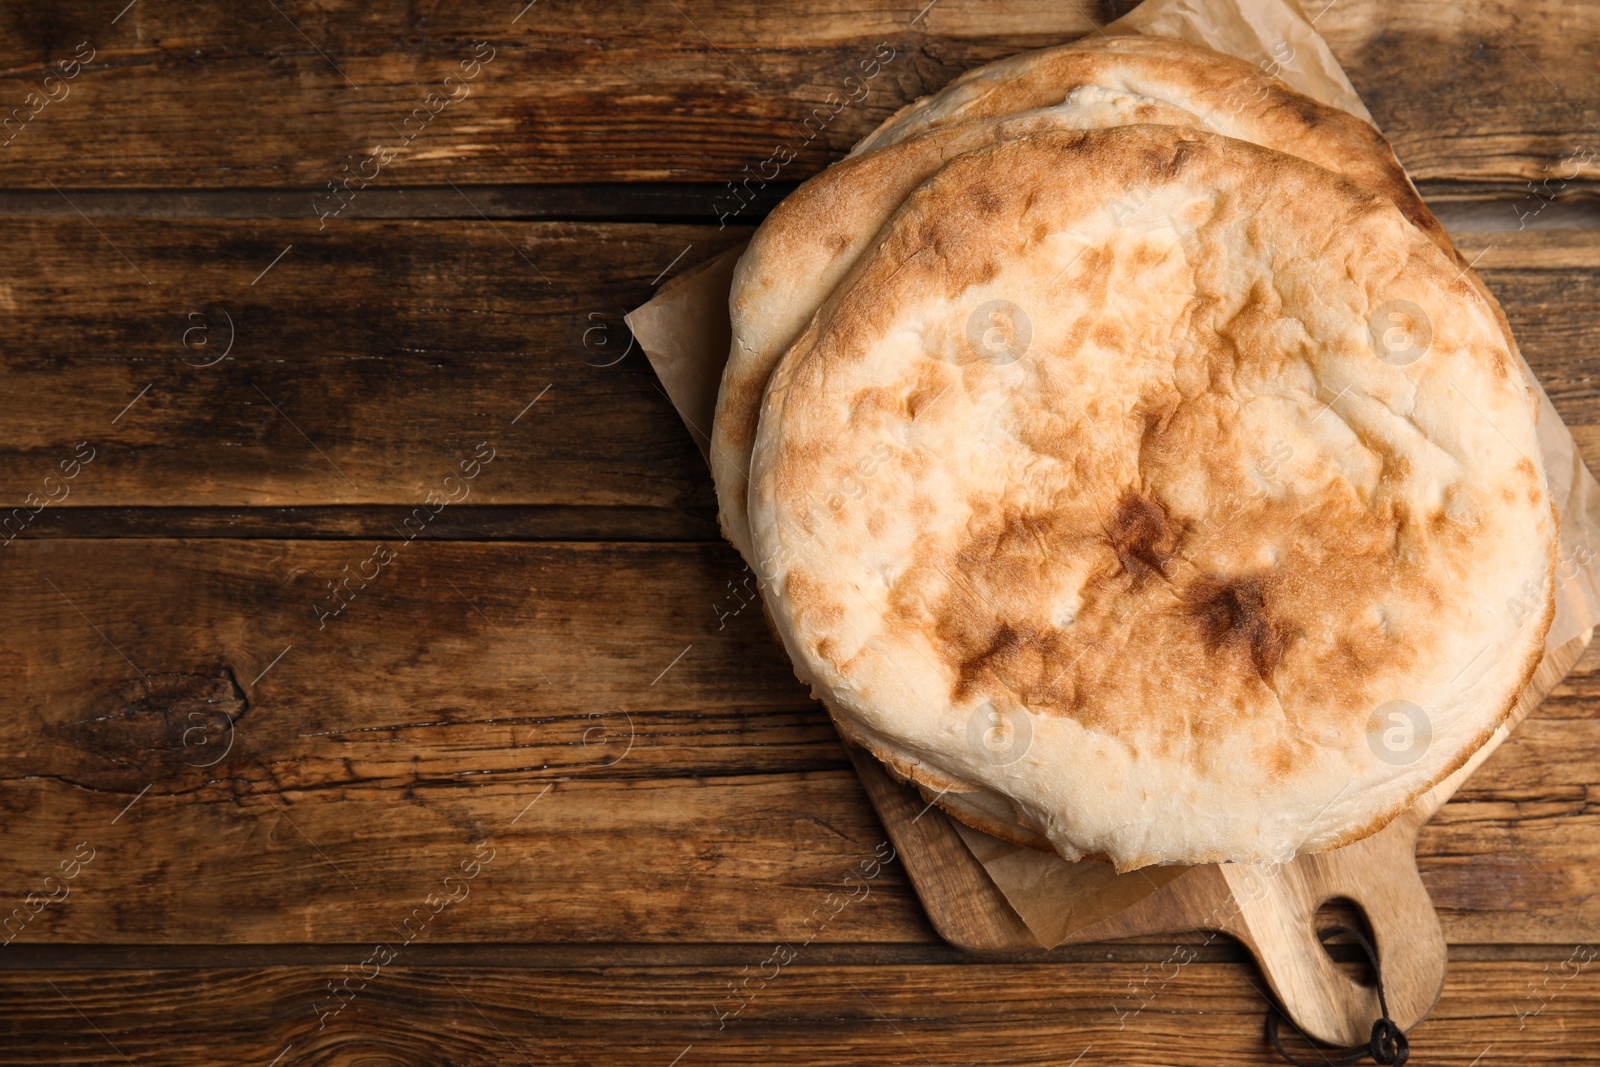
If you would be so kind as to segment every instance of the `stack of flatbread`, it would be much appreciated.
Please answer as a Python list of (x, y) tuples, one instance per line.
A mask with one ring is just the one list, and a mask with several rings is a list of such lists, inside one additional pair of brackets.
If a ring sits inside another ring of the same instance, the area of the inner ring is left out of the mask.
[(1453, 249), (1378, 130), (1234, 58), (1179, 41), (1127, 36), (1089, 40), (997, 62), (906, 108), (777, 207), (738, 264), (731, 297), (733, 344), (719, 393), (711, 455), (724, 531), (762, 580), (767, 612), (796, 666), (843, 732), (961, 821), (1013, 841), (1117, 866), (1284, 860), (1370, 835), (1467, 760), (1505, 719), (1542, 656), (1552, 615), (1556, 524), (1535, 438), (1535, 410), (1502, 312)]

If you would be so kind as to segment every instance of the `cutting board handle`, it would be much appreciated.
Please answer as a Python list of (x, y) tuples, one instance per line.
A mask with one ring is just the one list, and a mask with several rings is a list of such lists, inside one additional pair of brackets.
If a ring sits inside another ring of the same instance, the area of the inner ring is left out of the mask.
[(1250, 949), (1287, 1014), (1306, 1035), (1339, 1047), (1366, 1044), (1380, 1012), (1377, 988), (1359, 982), (1336, 965), (1317, 937), (1317, 911), (1329, 899), (1344, 898), (1360, 908), (1373, 934), (1391, 1020), (1407, 1031), (1427, 1016), (1442, 990), (1447, 962), (1447, 948), (1439, 920), (1417, 870), (1414, 847), (1419, 822), (1403, 815), (1377, 834), (1340, 850), (1303, 856), (1278, 868), (1245, 864), (1222, 866), (1238, 911), (1228, 930)]

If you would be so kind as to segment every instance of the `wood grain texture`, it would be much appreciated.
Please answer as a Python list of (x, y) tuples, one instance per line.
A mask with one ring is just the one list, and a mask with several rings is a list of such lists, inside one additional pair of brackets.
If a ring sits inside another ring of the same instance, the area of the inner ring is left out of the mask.
[(879, 761), (864, 749), (851, 745), (846, 748), (861, 784), (897, 853), (897, 860), (915, 890), (930, 923), (944, 941), (971, 952), (991, 952), (1042, 947), (984, 869), (976, 856), (965, 846), (954, 822), (911, 785), (896, 781)]
[[(350, 0), (233, 5), (69, 0), (0, 5), (0, 315), (0, 525), (86, 440), (96, 458), (0, 552), (0, 1064), (760, 1063), (1264, 1064), (1262, 978), (1234, 941), (1196, 934), (971, 960), (938, 940), (898, 862), (860, 879), (885, 842), (845, 751), (765, 631), (743, 566), (718, 539), (704, 464), (638, 353), (619, 322), (660, 280), (744, 238), (774, 202), (901, 105), (982, 61), (1089, 33), (1127, 4), (1020, 0), (729, 2), (358, 4)], [(1316, 0), (1318, 24), (1423, 189), (1506, 305), (1524, 348), (1591, 461), (1600, 463), (1600, 265), (1594, 207), (1600, 88), (1592, 77), (1600, 10), (1580, 1)], [(1419, 866), (1452, 945), (1445, 996), (1414, 1036), (1415, 1064), (1600, 1063), (1600, 1009), (1590, 947), (1600, 942), (1600, 821), (1590, 803), (1600, 732), (1600, 653), (1594, 651), (1422, 833)], [(497, 450), (464, 501), (417, 512), (482, 440)], [(462, 99), (419, 113), (480, 40), (494, 50)], [(334, 1016), (330, 986), (405, 937), (415, 937)], [(330, 583), (371, 567), (380, 539), (395, 553), (323, 627)], [(833, 108), (880, 42), (895, 51), (859, 101)], [(797, 155), (775, 178), (731, 192), (782, 144)], [(384, 145), (397, 149), (375, 178), (332, 189)], [(48, 69), (83, 44), (96, 56), (63, 85)], [(777, 944), (796, 956), (766, 981)]]
[[(27, 537), (126, 538), (271, 538), (363, 540), (369, 542), (394, 535), (394, 524), (410, 513), (405, 505), (370, 504), (349, 506), (274, 507), (218, 507), (196, 506), (152, 507), (50, 507), (36, 515), (26, 529)], [(479, 541), (717, 541), (721, 537), (714, 510), (707, 508), (668, 509), (642, 506), (478, 505), (466, 503), (439, 512), (417, 535), (428, 540)]]
[[(315, 221), (98, 219), (73, 217), (12, 219), (0, 251), (0, 304), (9, 324), (0, 382), (6, 432), (0, 440), (0, 506), (16, 509), (83, 440), (98, 450), (59, 508), (46, 508), (36, 521), (41, 532), (74, 507), (318, 507), (396, 504), (396, 523), (484, 440), (498, 449), (496, 461), (472, 487), (471, 506), (652, 508), (700, 517), (697, 537), (717, 536), (704, 522), (715, 508), (703, 460), (619, 319), (648, 296), (657, 276), (682, 269), (748, 235), (731, 228), (465, 220), (353, 221), (319, 232)], [(1600, 388), (1591, 361), (1600, 340), (1600, 247), (1593, 229), (1458, 235), (1506, 307), (1526, 354), (1593, 465), (1600, 465)], [(659, 537), (660, 521), (641, 516), (636, 536)], [(608, 537), (635, 536), (626, 526), (610, 525)]]
[[(433, 92), (461, 92), (442, 82), (481, 40), (494, 50), (465, 97), (442, 108), (378, 175), (376, 184), (735, 180), (786, 142), (798, 153), (783, 178), (813, 174), (903, 103), (940, 87), (966, 68), (1012, 53), (1076, 38), (1109, 20), (1104, 6), (1028, 0), (944, 0), (934, 5), (869, 0), (848, 5), (758, 2), (588, 5), (486, 3), (390, 8), (340, 2), (232, 6), (139, 4), (114, 22), (118, 7), (90, 0), (48, 5), (9, 5), (0, 18), (1, 115), (43, 89), (48, 64), (69, 58), (86, 41), (95, 58), (20, 129), (0, 161), (0, 186), (300, 186), (309, 218), (315, 191), (357, 169), (378, 144), (404, 145), (405, 123)], [(1418, 179), (1516, 190), (1583, 146), (1596, 145), (1600, 103), (1589, 50), (1600, 31), (1600, 11), (1580, 0), (1524, 5), (1498, 0), (1463, 5), (1440, 0), (1341, 0), (1318, 16), (1317, 26)], [(860, 88), (846, 81), (882, 42), (896, 58)]]
[[(460, 941), (738, 941), (792, 938), (885, 838), (829, 722), (797, 682), (758, 614), (733, 551), (721, 545), (396, 543), (394, 560), (321, 629), (315, 603), (329, 604), (327, 583), (373, 558), (369, 542), (18, 539), (0, 560), (0, 669), (12, 681), (0, 730), (0, 799), (8, 847), (0, 852), (0, 899), (16, 905), (83, 842), (99, 851), (66, 901), (33, 915), (17, 941), (95, 943), (364, 941), (400, 919), (482, 839), (503, 850), (484, 895), (441, 917), (441, 936)], [(1422, 834), (1418, 860), (1452, 942), (1560, 944), (1591, 938), (1600, 916), (1600, 819), (1588, 805), (1600, 728), (1594, 696), (1600, 659), (1593, 651)], [(816, 936), (830, 942), (926, 942), (935, 937), (895, 863)]]
[[(371, 545), (341, 542), (18, 541), (8, 549), (5, 616), (21, 626), (0, 642), (11, 690), (0, 803), (9, 817), (0, 899), (21, 899), (82, 841), (104, 851), (85, 873), (87, 891), (32, 918), (25, 940), (259, 942), (366, 938), (401, 918), (483, 838), (504, 849), (501, 903), (455, 916), (457, 940), (736, 940), (800, 924), (883, 837), (826, 720), (810, 704), (760, 622), (729, 549), (711, 546), (481, 546), (394, 541), (392, 561), (323, 628), (313, 605), (330, 603), (327, 582), (373, 558)], [(828, 924), (833, 939), (916, 940), (929, 936), (915, 902), (891, 868), (882, 889)]]
[[(388, 1064), (712, 1064), (767, 1063), (830, 1065), (954, 1063), (1063, 1065), (1160, 1064), (1169, 1067), (1279, 1064), (1262, 1041), (1261, 977), (1243, 965), (1166, 960), (1156, 964), (812, 966), (801, 951), (789, 965), (753, 979), (771, 946), (749, 946), (748, 974), (743, 966), (498, 969), (408, 967), (403, 949), (393, 964), (337, 1002), (327, 986), (360, 972), (369, 946), (356, 947), (346, 965), (165, 971), (25, 971), (0, 974), (0, 1064), (134, 1062), (189, 1066), (281, 1062), (312, 1067)], [(1600, 989), (1590, 968), (1555, 961), (1456, 964), (1434, 1015), (1412, 1033), (1413, 1062), (1437, 1065), (1594, 1063), (1600, 1043)]]
[(0, 303), (8, 328), (0, 377), (7, 429), (0, 450), (0, 499), (15, 508), (85, 440), (96, 452), (63, 501), (67, 506), (280, 506), (419, 502), (485, 440), (497, 450), (495, 462), (474, 485), (468, 503), (715, 510), (702, 460), (621, 321), (622, 312), (647, 298), (654, 278), (748, 235), (702, 227), (496, 223), (484, 221), (354, 223), (319, 233), (315, 222), (73, 219), (12, 219), (0, 257)]

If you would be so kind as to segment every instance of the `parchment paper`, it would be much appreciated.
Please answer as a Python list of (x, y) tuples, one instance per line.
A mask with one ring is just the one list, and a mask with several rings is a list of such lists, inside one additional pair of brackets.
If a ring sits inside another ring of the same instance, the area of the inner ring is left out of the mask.
[[(1144, 34), (1187, 40), (1255, 62), (1305, 94), (1371, 121), (1370, 115), (1321, 36), (1292, 0), (1149, 0), (1103, 30), (1108, 35)], [(625, 318), (704, 455), (709, 455), (709, 433), (730, 337), (727, 299), (741, 245), (666, 282), (653, 299)], [(1091, 862), (1071, 863), (1049, 853), (1012, 845), (952, 820), (966, 844), (1036, 938), (1050, 948), (1072, 932), (1132, 904), (1174, 878), (1181, 868), (1161, 868), (1116, 876), (1108, 865)], [(1600, 486), (1584, 464), (1571, 434), (1524, 360), (1523, 374), (1539, 400), (1538, 437), (1550, 491), (1561, 521), (1555, 619), (1545, 643), (1548, 653), (1600, 621), (1600, 511)], [(1498, 741), (1492, 741), (1473, 762), (1480, 762)]]

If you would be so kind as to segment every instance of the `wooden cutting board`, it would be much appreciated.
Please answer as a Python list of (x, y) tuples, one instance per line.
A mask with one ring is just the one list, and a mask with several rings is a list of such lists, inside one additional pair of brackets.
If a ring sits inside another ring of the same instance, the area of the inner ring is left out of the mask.
[[(1225, 864), (1189, 867), (1162, 883), (1150, 879), (1142, 897), (1112, 914), (1084, 908), (1084, 922), (1065, 935), (1064, 944), (1213, 929), (1236, 938), (1250, 951), (1285, 1011), (1306, 1035), (1343, 1047), (1366, 1042), (1379, 1011), (1377, 988), (1360, 984), (1338, 968), (1316, 937), (1315, 914), (1331, 898), (1347, 899), (1362, 911), (1376, 941), (1391, 1018), (1406, 1031), (1422, 1020), (1436, 1003), (1444, 981), (1448, 953), (1439, 922), (1418, 871), (1415, 852), (1418, 832), (1514, 726), (1524, 718), (1575, 665), (1592, 637), (1592, 629), (1551, 652), (1536, 672), (1508, 722), (1480, 756), (1440, 784), (1378, 834), (1336, 851), (1301, 856), (1286, 865)], [(1044, 947), (1009, 905), (949, 817), (913, 789), (892, 779), (871, 755), (852, 747), (851, 758), (936, 930), (950, 943), (977, 954)]]

